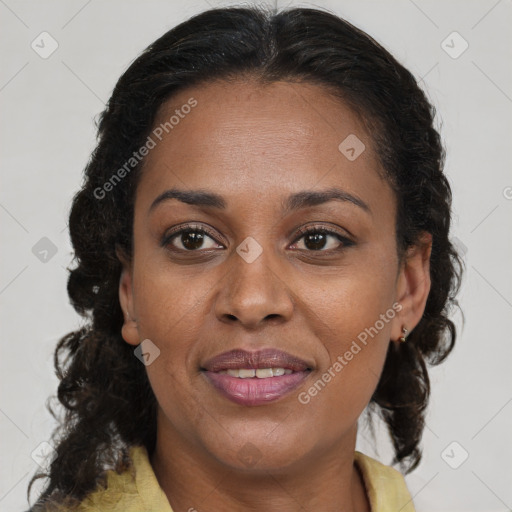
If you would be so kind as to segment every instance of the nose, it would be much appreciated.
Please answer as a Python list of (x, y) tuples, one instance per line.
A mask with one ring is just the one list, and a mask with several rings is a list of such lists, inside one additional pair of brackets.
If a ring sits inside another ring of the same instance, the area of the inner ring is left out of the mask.
[(271, 265), (270, 250), (268, 249), (263, 251), (257, 259), (248, 264), (235, 250), (225, 263), (230, 268), (227, 274), (219, 284), (219, 291), (215, 305), (215, 312), (219, 321), (226, 323), (239, 323), (248, 329), (255, 329), (269, 322), (285, 322), (291, 318), (294, 306), (289, 285), (286, 281), (286, 277), (275, 262)]

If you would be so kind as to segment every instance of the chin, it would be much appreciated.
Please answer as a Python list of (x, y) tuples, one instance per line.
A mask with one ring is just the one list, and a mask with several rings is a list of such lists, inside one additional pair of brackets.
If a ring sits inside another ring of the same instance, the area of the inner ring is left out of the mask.
[(294, 436), (289, 438), (277, 437), (269, 438), (267, 429), (267, 435), (234, 436), (215, 446), (208, 447), (208, 451), (220, 462), (232, 470), (251, 473), (268, 472), (284, 472), (303, 460), (307, 455), (308, 450), (303, 435), (300, 441)]

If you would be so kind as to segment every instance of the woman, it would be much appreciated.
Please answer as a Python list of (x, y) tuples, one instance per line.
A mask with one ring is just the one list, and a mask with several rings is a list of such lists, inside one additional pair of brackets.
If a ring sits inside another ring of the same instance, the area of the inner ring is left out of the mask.
[(387, 425), (401, 470), (411, 472), (421, 460), (420, 444), (430, 387), (426, 363), (439, 364), (454, 347), (455, 329), (447, 314), (457, 292), (462, 263), (449, 240), (451, 191), (443, 171), (444, 151), (433, 121), (435, 112), (411, 74), (369, 36), (333, 14), (311, 9), (291, 9), (277, 14), (253, 7), (209, 10), (177, 26), (149, 46), (121, 77), (100, 120), (99, 142), (86, 169), (83, 187), (74, 198), (69, 224), (77, 265), (69, 275), (68, 292), (74, 308), (88, 320), (83, 328), (64, 337), (57, 346), (58, 396), (67, 414), (55, 437), (56, 452), (50, 467), (48, 485), (32, 510), (172, 511), (230, 510), (413, 511), (412, 499), (399, 472), (355, 450), (357, 422), (363, 411), (379, 413)]

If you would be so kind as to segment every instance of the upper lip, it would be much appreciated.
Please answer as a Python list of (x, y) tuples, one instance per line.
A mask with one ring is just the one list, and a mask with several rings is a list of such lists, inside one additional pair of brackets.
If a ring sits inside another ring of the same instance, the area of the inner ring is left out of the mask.
[(247, 351), (243, 349), (235, 349), (230, 351), (222, 353), (206, 361), (202, 366), (203, 369), (214, 372), (230, 369), (249, 369), (280, 368), (289, 369), (295, 371), (304, 371), (312, 368), (312, 365), (301, 359), (286, 352), (275, 349), (264, 349), (256, 351)]

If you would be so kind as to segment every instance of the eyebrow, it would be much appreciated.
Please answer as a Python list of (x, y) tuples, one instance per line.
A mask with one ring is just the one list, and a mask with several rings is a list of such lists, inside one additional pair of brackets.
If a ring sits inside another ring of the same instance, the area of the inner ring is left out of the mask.
[[(337, 188), (332, 188), (320, 191), (308, 190), (295, 193), (289, 196), (283, 204), (284, 213), (287, 214), (298, 209), (315, 206), (334, 200), (352, 203), (368, 213), (372, 213), (368, 205), (361, 199), (349, 193)], [(201, 190), (182, 190), (174, 188), (165, 191), (158, 196), (152, 203), (149, 209), (149, 213), (155, 209), (159, 204), (172, 199), (176, 199), (182, 202), (190, 205), (210, 207), (220, 209), (225, 209), (227, 205), (226, 201), (221, 195)]]

